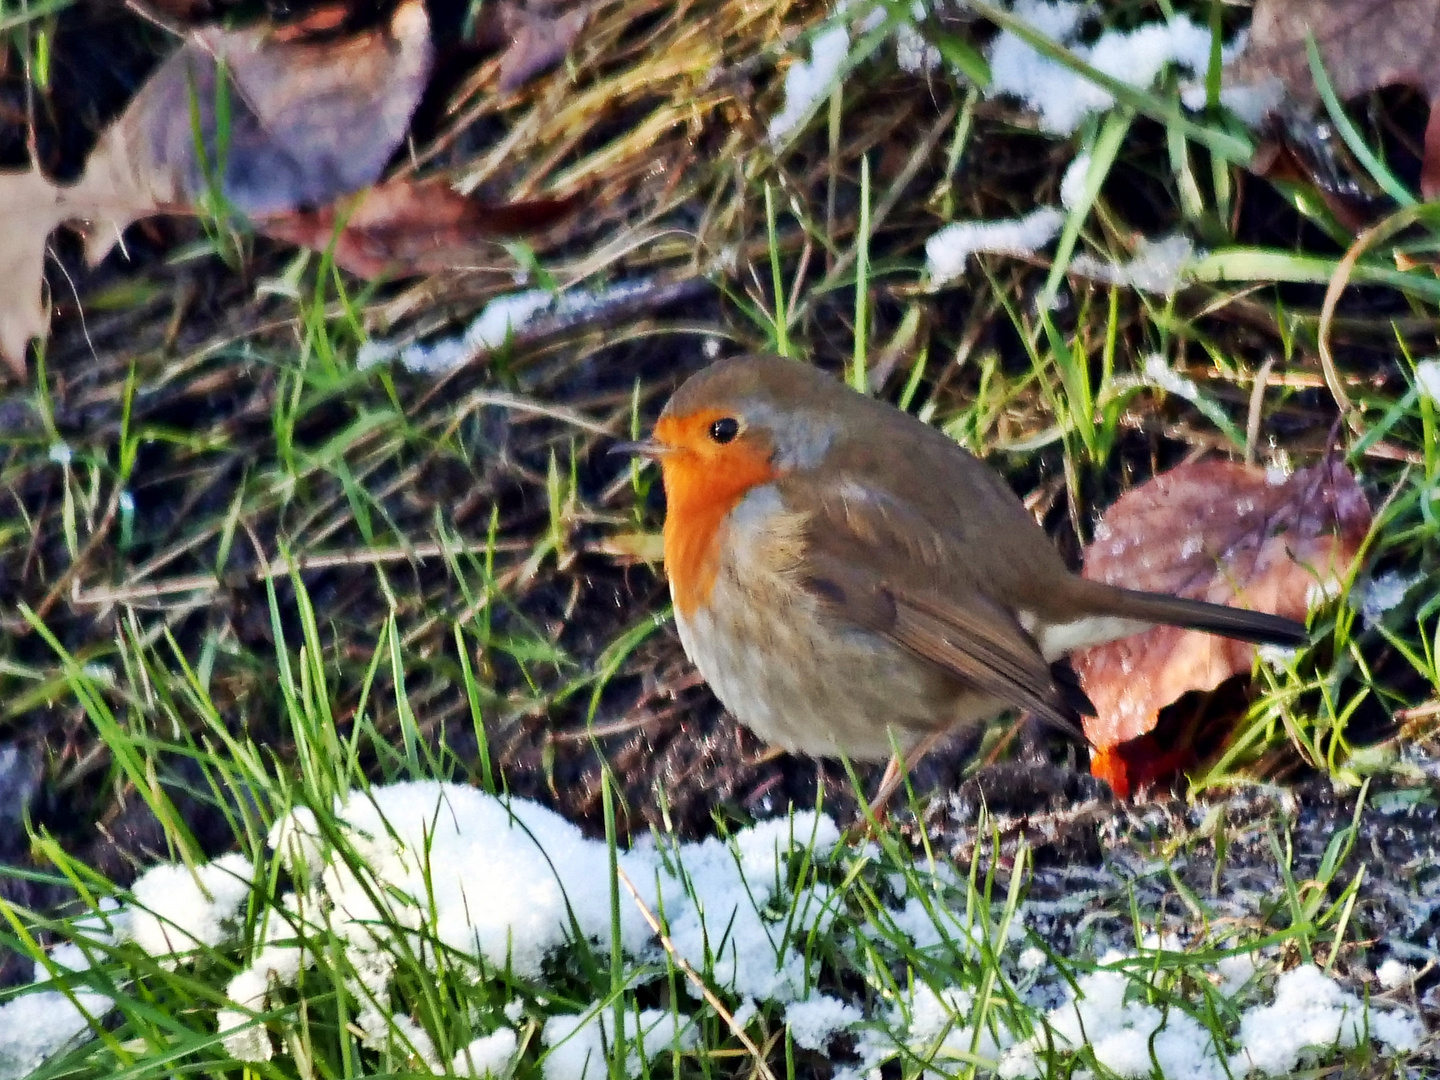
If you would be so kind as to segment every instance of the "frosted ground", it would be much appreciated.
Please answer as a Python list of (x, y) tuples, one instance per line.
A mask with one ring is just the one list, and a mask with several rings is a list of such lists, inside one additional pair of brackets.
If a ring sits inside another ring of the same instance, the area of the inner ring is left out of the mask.
[[(167, 970), (230, 971), (203, 1022), (237, 1062), (263, 1063), (296, 1055), (308, 971), (338, 962), (356, 1041), (419, 1074), (503, 1077), (536, 1064), (546, 1080), (582, 1080), (686, 1069), (721, 1041), (753, 1048), (768, 1027), (814, 1067), (827, 1059), (838, 1078), (874, 1077), (886, 1064), (939, 1077), (967, 1070), (1009, 1078), (1050, 1076), (1076, 1065), (1123, 1077), (1290, 1076), (1299, 1066), (1410, 1055), (1427, 1040), (1410, 988), (1420, 967), (1394, 946), (1362, 995), (1332, 971), (1338, 949), (1318, 949), (1291, 963), (1304, 934), (1263, 933), (1248, 925), (1268, 902), (1284, 899), (1278, 867), (1263, 875), (1240, 851), (1200, 921), (1164, 911), (1186, 859), (1141, 859), (1135, 847), (1098, 867), (1064, 862), (1032, 872), (1022, 829), (1063, 831), (1067, 822), (1094, 830), (1101, 806), (1083, 801), (1053, 820), (992, 818), (978, 828), (963, 795), (933, 817), (931, 833), (970, 861), (898, 862), (894, 848), (846, 844), (828, 815), (801, 812), (695, 844), (652, 840), (618, 851), (540, 806), (455, 785), (416, 781), (349, 793), (328, 814), (297, 807), (278, 821), (257, 864), (236, 853), (196, 866), (159, 865), (137, 880), (124, 903), (73, 923), (71, 937), (37, 962), (37, 991), (0, 1007), (0, 1076), (23, 1077), (49, 1054), (90, 1038), (116, 1004), (86, 980), (93, 965), (137, 969), (137, 952)], [(418, 969), (476, 995), (440, 1030), (407, 978)], [(1164, 809), (1126, 814), (1108, 804), (1108, 837), (1163, 831)], [(614, 956), (610, 995), (584, 999), (585, 970)], [(1432, 852), (1425, 865), (1405, 868), (1416, 901), (1440, 884)], [(1290, 823), (1313, 828), (1344, 821), (1311, 807), (1303, 820)], [(1284, 822), (1283, 808), (1256, 801), (1256, 821)], [(1130, 894), (1132, 921), (1105, 901), (1114, 892)], [(1374, 827), (1326, 837), (1375, 843)], [(267, 883), (286, 880), (269, 907), (257, 902)], [(1403, 823), (1404, 798), (1374, 820)], [(986, 887), (985, 862), (1012, 871)]]

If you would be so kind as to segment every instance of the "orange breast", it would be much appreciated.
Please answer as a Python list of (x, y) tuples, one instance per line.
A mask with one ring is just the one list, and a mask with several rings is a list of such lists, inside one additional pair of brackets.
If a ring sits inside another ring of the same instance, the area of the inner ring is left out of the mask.
[(774, 479), (776, 474), (767, 457), (739, 445), (704, 453), (689, 449), (678, 449), (661, 460), (668, 509), (664, 529), (664, 556), (676, 605), (682, 614), (689, 615), (710, 599), (722, 562), (726, 518), (751, 489)]
[(708, 602), (718, 576), (720, 561), (720, 535), (727, 508), (706, 506), (704, 515), (677, 516), (672, 511), (667, 517), (664, 532), (664, 556), (667, 573), (670, 577), (675, 605), (687, 617)]

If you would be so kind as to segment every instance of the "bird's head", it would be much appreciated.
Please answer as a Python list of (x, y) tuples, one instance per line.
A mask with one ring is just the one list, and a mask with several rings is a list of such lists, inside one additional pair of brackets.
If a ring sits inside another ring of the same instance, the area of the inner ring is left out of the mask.
[(834, 437), (838, 407), (850, 393), (833, 378), (804, 363), (771, 356), (743, 356), (717, 362), (688, 379), (668, 401), (650, 439), (624, 448), (659, 461), (671, 511), (701, 503), (721, 504), (727, 511), (749, 490), (794, 470), (818, 466)]
[(666, 562), (674, 582), (705, 581), (710, 577), (712, 543), (727, 515), (750, 491), (795, 470), (812, 468), (820, 464), (833, 439), (848, 390), (841, 383), (805, 363), (771, 356), (743, 356), (716, 362), (687, 380), (668, 401), (650, 439), (616, 447), (660, 462), (667, 501), (665, 532)]

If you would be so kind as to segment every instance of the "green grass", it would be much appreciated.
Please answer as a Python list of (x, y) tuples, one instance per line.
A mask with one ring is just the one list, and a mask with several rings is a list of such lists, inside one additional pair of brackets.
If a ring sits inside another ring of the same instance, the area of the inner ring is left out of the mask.
[[(605, 432), (637, 436), (709, 342), (811, 358), (948, 432), (1006, 473), (1072, 555), (1119, 492), (1198, 449), (1294, 466), (1316, 461), (1337, 418), (1342, 452), (1379, 509), (1361, 568), (1314, 621), (1315, 644), (1278, 669), (1258, 665), (1255, 693), (1227, 745), (1191, 778), (1210, 798), (1309, 768), (1359, 796), (1427, 802), (1402, 751), (1433, 729), (1439, 677), (1434, 590), (1419, 585), (1372, 627), (1354, 610), (1373, 574), (1436, 574), (1440, 456), (1434, 400), (1415, 389), (1414, 365), (1435, 350), (1435, 276), (1395, 267), (1394, 250), (1434, 251), (1434, 209), (1399, 210), (1364, 247), (1305, 186), (1261, 181), (1241, 169), (1252, 139), (1220, 111), (1183, 112), (1174, 79), (1116, 91), (1121, 103), (1063, 143), (1038, 134), (1022, 111), (943, 71), (927, 81), (896, 73), (883, 33), (855, 34), (850, 75), (781, 148), (764, 141), (764, 119), (779, 110), (783, 42), (832, 18), (821, 7), (708, 2), (677, 11), (657, 2), (605, 6), (568, 68), (507, 99), (467, 85), (450, 114), (520, 135), (454, 161), (466, 183), (516, 193), (594, 191), (566, 236), (495, 251), (473, 273), (363, 288), (317, 257), (240, 244), (219, 231), (79, 286), (87, 320), (62, 319), (24, 388), (8, 392), (0, 441), (0, 571), (17, 601), (0, 609), (0, 731), (41, 745), (45, 783), (72, 811), (32, 821), (31, 867), (7, 872), (70, 904), (3, 904), (5, 944), (44, 966), (51, 939), (88, 940), (97, 965), (56, 982), (93, 1014), (92, 1037), (52, 1059), (38, 1076), (352, 1076), (414, 1073), (417, 1024), (443, 1064), (476, 1035), (514, 1030), (521, 1077), (545, 1071), (544, 1024), (556, 1015), (597, 1010), (613, 1036), (647, 1008), (694, 1020), (692, 1046), (646, 1058), (646, 1076), (752, 1076), (816, 1076), (825, 1066), (786, 1035), (783, 1002), (767, 1001), (736, 1026), (690, 994), (691, 975), (664, 949), (628, 954), (617, 938), (565, 945), (539, 978), (521, 979), (441, 947), (423, 905), (370, 880), (334, 807), (337, 796), (387, 781), (440, 778), (545, 800), (605, 836), (613, 860), (637, 837), (742, 830), (758, 807), (726, 805), (684, 747), (722, 732), (681, 660), (650, 553), (659, 521), (655, 477), (604, 458)], [(1188, 1015), (1229, 1053), (1243, 1009), (1266, 1000), (1281, 967), (1308, 960), (1356, 979), (1366, 960), (1364, 886), (1353, 828), (1307, 863), (1282, 827), (1265, 846), (1280, 898), (1237, 926), (1224, 907), (1225, 821), (1155, 841), (1153, 881), (1102, 895), (1060, 952), (1026, 895), (1042, 883), (1001, 815), (983, 820), (957, 870), (929, 834), (883, 829), (872, 848), (799, 846), (766, 917), (815, 985), (863, 1010), (858, 1038), (893, 1055), (890, 1072), (976, 1075), (995, 1063), (987, 1037), (1045, 1032), (1037, 986), (1076, 983), (1098, 966), (1125, 973), (1132, 1002)], [(514, 282), (512, 270), (561, 287), (708, 279), (714, 288), (681, 310), (641, 308), (526, 339), (439, 381), (353, 363), (367, 336), (404, 343), (450, 333)], [(255, 863), (257, 888), (219, 941), (166, 965), (87, 923), (103, 899), (131, 903), (123, 883), (156, 859), (200, 867), (218, 841)], [(336, 923), (280, 901), (318, 886), (265, 845), (274, 822), (307, 806), (338, 861), (372, 889), (384, 928), (415, 921), (384, 953), (392, 1008), (377, 1013)], [(953, 219), (1013, 217), (1055, 200), (1060, 174), (1080, 149), (1094, 160), (1087, 191), (1043, 265), (983, 256), (953, 289), (924, 282), (924, 240)], [(216, 1032), (227, 984), (273, 942), (300, 942), (315, 961), (252, 1017), (276, 1050), (268, 1064), (241, 1064)], [(1205, 249), (1173, 300), (1091, 285), (1066, 273), (1073, 255), (1125, 258), (1136, 238), (1178, 230)], [(0, 36), (34, 94), (52, 93), (51, 34), (60, 4), (0, 9)], [(1403, 205), (1383, 126), (1352, 107), (1341, 137)], [(946, 58), (980, 81), (987, 22), (927, 26)], [(915, 1036), (918, 987), (968, 994), (969, 1007)], [(1237, 997), (1215, 989), (1222, 956), (1257, 953), (1259, 974)], [(1104, 20), (1129, 25), (1173, 6), (1207, 22), (1220, 4), (1112, 5)], [(799, 899), (823, 883), (835, 920), (824, 930), (804, 926)], [(923, 949), (895, 923), (908, 897), (941, 940)], [(1155, 354), (1194, 384), (1194, 396), (1171, 393), (1144, 370)], [(1054, 1053), (1047, 1076), (1097, 1069), (1093, 1048)], [(1200, 852), (1216, 861), (1210, 893), (1171, 869)], [(1323, 1057), (1370, 1076), (1401, 1067), (1360, 1051)], [(97, 828), (153, 820), (143, 839), (113, 850)], [(1193, 932), (1179, 951), (1140, 945), (1174, 926), (1170, 904)], [(1003, 752), (1009, 732), (997, 726), (975, 762)], [(1131, 958), (1100, 963), (1124, 926)], [(825, 787), (833, 810), (854, 794), (843, 780)], [(614, 884), (614, 922), (634, 900)], [(759, 71), (742, 86), (714, 72)], [(1322, 287), (1346, 284), (1332, 312)]]
[[(285, 658), (279, 669), (300, 768), (235, 741), (200, 693), (162, 696), (164, 716), (190, 733), (182, 745), (124, 729), (112, 732), (111, 749), (143, 778), (179, 752), (194, 766), (202, 796), (229, 818), (241, 855), (253, 863), (253, 890), (235, 893), (225, 921), (197, 930), (175, 903), (193, 873), (213, 891), (248, 867), (207, 868), (165, 793), (150, 794), (177, 864), (172, 885), (127, 890), (75, 860), (43, 832), (34, 841), (53, 869), (31, 877), (70, 885), (92, 911), (117, 902), (127, 914), (58, 917), (5, 902), (0, 942), (41, 964), (39, 991), (59, 991), (89, 1014), (92, 1031), (32, 1074), (36, 1077), (289, 1076), (417, 1075), (440, 1071), (474, 1038), (513, 1031), (515, 1076), (546, 1075), (547, 1056), (564, 1053), (555, 1017), (607, 1017), (607, 1060), (588, 1074), (621, 1076), (625, 1054), (637, 1054), (630, 1075), (729, 1076), (758, 1067), (749, 1055), (759, 1048), (774, 1076), (811, 1076), (820, 1059), (785, 1033), (786, 1001), (821, 993), (853, 1005), (857, 1014), (829, 1046), (836, 1063), (893, 1061), (903, 1077), (990, 1073), (1011, 1044), (1029, 1039), (1045, 1076), (1114, 1064), (1115, 1051), (1065, 1043), (1066, 1011), (1048, 1012), (1076, 984), (1097, 1004), (1108, 978), (1128, 1003), (1130, 1023), (1158, 1025), (1165, 1010), (1224, 1055), (1234, 1052), (1244, 1010), (1266, 1003), (1286, 956), (1330, 967), (1348, 944), (1358, 877), (1342, 878), (1356, 826), (1338, 833), (1304, 884), (1293, 876), (1289, 836), (1271, 836), (1280, 902), (1249, 925), (1195, 919), (1184, 944), (1165, 938), (1174, 922), (1122, 890), (1069, 909), (1074, 931), (1070, 952), (1055, 951), (1054, 904), (1027, 903), (1030, 854), (982, 818), (968, 863), (921, 850), (887, 827), (866, 845), (838, 844), (813, 815), (794, 814), (758, 846), (745, 830), (694, 847), (657, 833), (651, 853), (622, 854), (610, 799), (605, 839), (586, 841), (611, 866), (608, 904), (572, 866), (532, 860), (537, 887), (554, 875), (592, 892), (538, 967), (491, 936), (487, 955), (456, 945), (453, 846), (429, 847), (456, 809), (430, 798), (431, 813), (387, 820), (366, 810), (374, 780), (428, 779), (436, 763), (405, 759), (369, 730), (339, 745), (325, 710), (324, 672), (297, 672)], [(738, 974), (726, 958), (731, 935), (743, 935), (748, 906), (774, 942)], [(504, 879), (486, 880), (481, 860), (465, 880), (478, 922), (491, 894), (512, 895), (514, 863)], [(84, 669), (70, 664), (68, 683), (99, 727), (113, 722)], [(644, 1053), (613, 1038), (644, 1018), (677, 1033)], [(79, 944), (93, 966), (70, 973), (50, 959), (40, 933)], [(635, 918), (634, 903), (690, 948), (689, 965), (656, 944)], [(767, 959), (791, 972), (750, 1007), (732, 990), (735, 978), (766, 985)], [(1220, 960), (1240, 956), (1255, 961), (1243, 987), (1217, 985)], [(133, 671), (155, 670), (168, 644), (132, 645)], [(732, 915), (714, 888), (716, 866), (727, 869), (741, 907)], [(370, 782), (343, 765), (358, 754), (390, 761)], [(1197, 913), (1234, 898), (1222, 890), (1205, 895), (1180, 887)], [(536, 900), (514, 909), (514, 933), (527, 936)], [(1347, 1054), (1354, 1065), (1384, 1063), (1363, 1045)], [(167, 933), (176, 955), (152, 955), (156, 933)], [(692, 986), (698, 979), (722, 1010), (702, 1006)], [(494, 836), (473, 834), (471, 853)]]

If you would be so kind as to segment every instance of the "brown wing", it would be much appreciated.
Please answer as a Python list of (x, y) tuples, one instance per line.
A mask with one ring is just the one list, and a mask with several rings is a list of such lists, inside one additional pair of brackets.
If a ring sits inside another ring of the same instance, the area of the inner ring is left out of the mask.
[(874, 496), (857, 484), (837, 484), (817, 492), (812, 482), (786, 493), (786, 504), (806, 514), (807, 526), (802, 581), (837, 618), (885, 636), (935, 666), (965, 686), (1027, 710), (1065, 731), (1079, 734), (1075, 721), (1078, 703), (1057, 680), (1035, 642), (1010, 611), (986, 595), (967, 574), (959, 547), (894, 501)]

